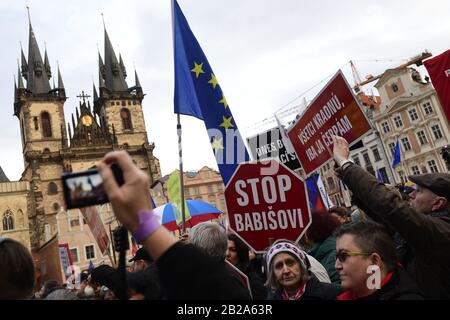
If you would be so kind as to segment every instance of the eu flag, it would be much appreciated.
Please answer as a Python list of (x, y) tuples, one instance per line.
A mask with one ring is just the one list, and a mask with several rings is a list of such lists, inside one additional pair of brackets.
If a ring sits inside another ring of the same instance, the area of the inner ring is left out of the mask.
[(189, 26), (177, 2), (173, 0), (173, 28), (174, 50), (175, 78), (174, 113), (193, 116), (204, 121), (222, 178), (225, 186), (234, 173), (239, 163), (249, 161), (249, 156), (226, 99), (213, 71), (207, 59)]
[(399, 163), (400, 165), (401, 159), (401, 154), (399, 140), (397, 140), (393, 156), (392, 168), (395, 168)]

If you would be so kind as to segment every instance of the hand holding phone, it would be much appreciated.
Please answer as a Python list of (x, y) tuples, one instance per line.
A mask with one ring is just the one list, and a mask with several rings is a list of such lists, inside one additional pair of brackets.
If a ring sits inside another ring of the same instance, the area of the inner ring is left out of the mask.
[[(61, 176), (62, 181), (65, 201), (67, 209), (77, 208), (107, 203), (109, 200), (103, 186), (103, 179), (96, 168), (73, 173), (65, 173)], [(111, 169), (114, 175), (116, 181), (119, 186), (124, 184), (124, 180), (123, 173), (119, 165), (115, 163), (111, 164)]]

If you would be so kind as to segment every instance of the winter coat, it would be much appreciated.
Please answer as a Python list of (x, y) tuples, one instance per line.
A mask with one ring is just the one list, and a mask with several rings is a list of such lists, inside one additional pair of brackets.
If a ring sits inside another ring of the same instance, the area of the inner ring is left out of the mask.
[[(342, 293), (342, 289), (335, 285), (321, 282), (314, 276), (310, 276), (306, 285), (305, 292), (300, 300), (335, 300), (338, 295)], [(282, 289), (279, 289), (273, 293), (269, 292), (267, 300), (282, 300), (281, 297)]]
[(338, 273), (335, 267), (336, 257), (336, 238), (333, 236), (329, 236), (331, 237), (326, 238), (323, 242), (317, 243), (312, 247), (308, 253), (320, 262), (325, 268), (330, 278), (331, 282), (336, 284), (340, 284), (340, 278)]
[(418, 212), (407, 203), (390, 191), (374, 177), (357, 165), (349, 165), (343, 173), (343, 181), (353, 193), (358, 205), (375, 220), (384, 224), (393, 231), (397, 232), (404, 240), (404, 245), (398, 249), (401, 254), (401, 262), (405, 269), (417, 283), (426, 299), (450, 299), (450, 214), (449, 210), (434, 213), (427, 215)]
[(179, 242), (170, 247), (156, 262), (162, 286), (164, 287), (167, 298), (174, 300), (249, 300), (249, 293), (240, 283), (233, 278), (225, 264), (215, 260), (191, 244), (186, 244)]
[(390, 280), (383, 286), (378, 290), (368, 296), (356, 299), (352, 299), (351, 295), (348, 291), (341, 294), (337, 299), (340, 300), (423, 300), (424, 298), (419, 288), (406, 271), (402, 268), (397, 268), (394, 272)]

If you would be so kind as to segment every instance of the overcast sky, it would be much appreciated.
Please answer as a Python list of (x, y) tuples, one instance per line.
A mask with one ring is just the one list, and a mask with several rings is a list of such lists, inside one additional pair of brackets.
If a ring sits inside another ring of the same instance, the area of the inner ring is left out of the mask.
[[(368, 74), (376, 75), (387, 68), (395, 66), (427, 49), (436, 55), (450, 48), (450, 1), (377, 1), (227, 0), (178, 0), (192, 29), (204, 51), (224, 92), (238, 127), (246, 134), (255, 133), (255, 124), (272, 115), (274, 111), (285, 105), (316, 84), (342, 68), (349, 82), (354, 84), (348, 62), (353, 59), (363, 78)], [(18, 120), (13, 115), (13, 77), (17, 72), (16, 60), (20, 57), (20, 40), (27, 56), (28, 44), (28, 23), (26, 5), (30, 5), (31, 21), (43, 55), (45, 41), (54, 76), (58, 59), (68, 97), (65, 106), (66, 123), (78, 102), (76, 96), (83, 90), (91, 95), (93, 76), (98, 88), (97, 45), (103, 57), (104, 40), (101, 13), (104, 13), (106, 27), (117, 54), (121, 51), (128, 73), (128, 85), (134, 85), (133, 69), (135, 64), (145, 95), (143, 106), (149, 140), (155, 142), (155, 154), (160, 160), (163, 175), (178, 167), (176, 117), (173, 113), (173, 62), (170, 0), (86, 0), (68, 1), (46, 0), (0, 0), (0, 65), (0, 128), (0, 165), (11, 180), (18, 180), (23, 170), (22, 148)], [(196, 170), (205, 165), (217, 167), (202, 121), (193, 118), (182, 116), (185, 170)], [(320, 86), (306, 94), (308, 101), (313, 98)], [(291, 103), (291, 107), (299, 103), (300, 99)]]

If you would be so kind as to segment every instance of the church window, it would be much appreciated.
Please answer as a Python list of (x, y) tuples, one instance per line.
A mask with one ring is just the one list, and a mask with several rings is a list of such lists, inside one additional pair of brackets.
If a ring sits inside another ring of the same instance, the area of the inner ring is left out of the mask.
[(124, 100), (122, 100), (122, 106), (126, 106), (126, 101)]
[(34, 126), (35, 130), (38, 130), (39, 129), (38, 118), (39, 117), (33, 117)]
[(50, 137), (52, 136), (52, 132), (51, 125), (50, 116), (48, 112), (43, 112), (41, 115), (42, 126), (43, 136), (46, 137)]
[(9, 230), (13, 230), (14, 228), (14, 220), (12, 212), (9, 210), (5, 212), (3, 216), (3, 230), (5, 231)]
[(51, 195), (57, 194), (58, 190), (56, 183), (52, 182), (50, 182), (48, 186), (48, 194)]
[(123, 108), (120, 113), (122, 121), (122, 125), (124, 130), (132, 130), (132, 128), (131, 115), (129, 110), (125, 108)]

